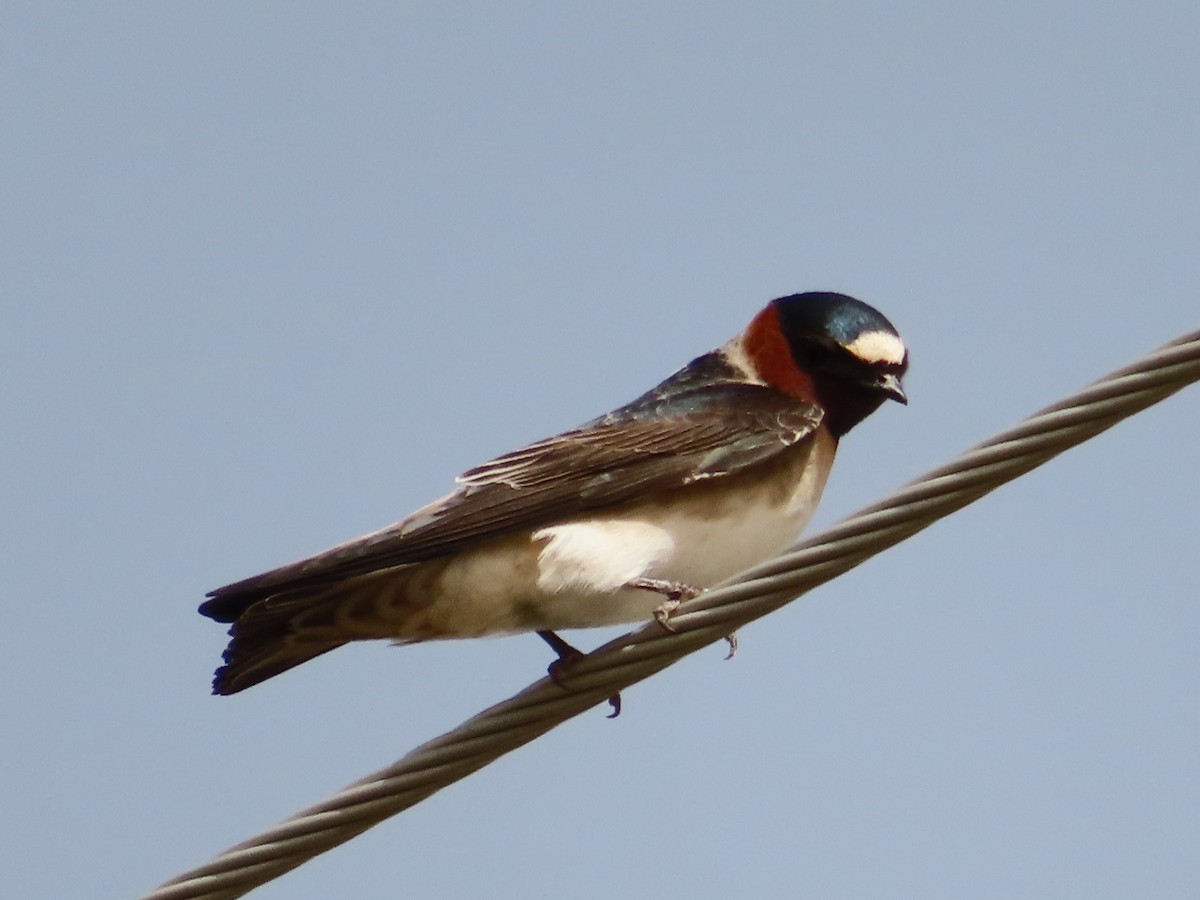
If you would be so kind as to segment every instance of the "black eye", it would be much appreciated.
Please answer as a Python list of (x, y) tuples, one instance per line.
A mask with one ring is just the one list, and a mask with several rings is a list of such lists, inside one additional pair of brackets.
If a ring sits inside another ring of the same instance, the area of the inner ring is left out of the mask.
[(822, 341), (814, 340), (804, 340), (793, 347), (793, 354), (798, 364), (807, 368), (818, 371), (835, 367), (843, 351)]

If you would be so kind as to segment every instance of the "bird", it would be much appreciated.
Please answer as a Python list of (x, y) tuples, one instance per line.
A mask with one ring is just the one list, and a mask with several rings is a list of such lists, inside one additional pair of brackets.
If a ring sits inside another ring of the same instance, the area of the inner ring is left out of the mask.
[(840, 439), (888, 400), (908, 404), (902, 381), (909, 353), (893, 323), (869, 304), (839, 292), (813, 291), (774, 298), (731, 341), (694, 359), (641, 396), (585, 424), (485, 462), (458, 476), (456, 490), (390, 526), (305, 559), (210, 591), (198, 612), (229, 627), (230, 639), (212, 683), (213, 694), (232, 695), (350, 642), (381, 639), (400, 644), (534, 632), (558, 655), (549, 672), (561, 684), (563, 667), (579, 654), (557, 631), (656, 620), (670, 631), (670, 615), (681, 601), (787, 548), (809, 521), (823, 492)]

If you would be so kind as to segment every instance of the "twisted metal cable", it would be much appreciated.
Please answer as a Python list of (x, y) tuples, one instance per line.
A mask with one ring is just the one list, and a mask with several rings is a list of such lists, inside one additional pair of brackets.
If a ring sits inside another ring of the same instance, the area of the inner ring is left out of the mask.
[(566, 690), (545, 678), (416, 749), (388, 767), (353, 784), (326, 801), (297, 814), (264, 833), (227, 850), (209, 863), (178, 876), (145, 896), (144, 900), (231, 900), (346, 841), (641, 680), (841, 574), (1055, 456), (1200, 379), (1200, 334), (1199, 330), (1162, 347), (1131, 366), (1121, 369), (904, 487), (777, 558), (756, 567), (682, 605), (671, 617), (672, 634), (652, 622), (595, 650), (571, 666)]

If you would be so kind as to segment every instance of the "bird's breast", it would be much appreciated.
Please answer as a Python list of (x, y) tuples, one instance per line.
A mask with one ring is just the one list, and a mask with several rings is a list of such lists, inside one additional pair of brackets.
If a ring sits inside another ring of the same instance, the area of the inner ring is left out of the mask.
[(782, 453), (777, 459), (747, 472), (695, 483), (647, 500), (629, 513), (631, 518), (660, 530), (671, 549), (658, 555), (650, 565), (646, 576), (684, 583), (699, 588), (708, 587), (781, 552), (794, 541), (815, 512), (832, 466), (836, 442), (823, 431), (818, 431), (814, 439)]

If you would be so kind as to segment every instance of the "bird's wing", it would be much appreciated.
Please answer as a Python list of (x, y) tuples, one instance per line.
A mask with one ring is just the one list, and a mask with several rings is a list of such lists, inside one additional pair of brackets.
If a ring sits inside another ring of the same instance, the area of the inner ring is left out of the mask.
[(665, 396), (657, 406), (646, 399), (579, 428), (530, 445), (469, 470), (458, 478), (460, 489), (394, 525), (305, 560), (214, 590), (200, 612), (220, 621), (233, 621), (248, 604), (277, 592), (315, 586), (384, 569), (449, 555), (490, 539), (638, 497), (648, 492), (680, 487), (696, 481), (727, 476), (758, 465), (811, 436), (823, 418), (819, 408), (758, 384), (729, 384)]

